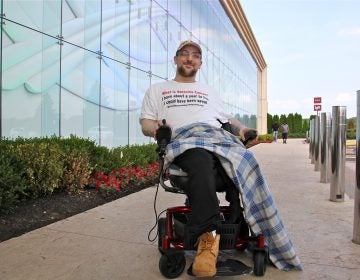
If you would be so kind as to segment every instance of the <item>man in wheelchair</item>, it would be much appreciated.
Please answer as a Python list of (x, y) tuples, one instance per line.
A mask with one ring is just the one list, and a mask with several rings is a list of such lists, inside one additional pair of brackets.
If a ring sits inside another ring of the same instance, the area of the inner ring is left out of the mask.
[[(202, 64), (202, 51), (200, 46), (195, 42), (189, 40), (181, 43), (176, 51), (174, 59), (177, 69), (175, 79), (152, 85), (146, 92), (143, 102), (140, 121), (144, 135), (156, 138), (158, 128), (162, 125), (161, 120), (165, 119), (173, 132), (171, 141), (167, 148), (165, 160), (167, 165), (172, 162), (188, 173), (189, 181), (185, 189), (191, 208), (188, 224), (193, 235), (198, 237), (197, 246), (197, 253), (192, 268), (192, 273), (196, 276), (214, 276), (216, 272), (216, 264), (219, 248), (220, 235), (215, 232), (221, 223), (219, 204), (216, 193), (219, 188), (217, 182), (220, 178), (223, 182), (221, 190), (226, 192), (226, 198), (230, 203), (231, 214), (228, 222), (232, 223), (237, 220), (241, 212), (239, 194), (240, 190), (245, 210), (245, 217), (248, 223), (253, 223), (252, 231), (260, 232), (269, 228), (270, 224), (263, 225), (255, 222), (256, 213), (251, 213), (254, 196), (260, 191), (265, 192), (265, 197), (272, 206), (272, 200), (252, 153), (247, 150), (235, 134), (243, 138), (245, 134), (252, 130), (242, 125), (239, 120), (226, 113), (220, 98), (212, 88), (195, 80), (196, 74)], [(291, 268), (302, 268), (293, 250), (290, 240), (285, 239), (286, 247), (286, 256), (274, 256), (272, 260), (279, 268), (287, 270)], [(231, 127), (233, 135), (223, 129), (226, 125)], [(290, 264), (282, 259), (289, 257), (293, 258)], [(282, 225), (281, 220), (276, 218), (275, 223)], [(271, 236), (267, 237), (267, 242), (272, 243)], [(275, 207), (272, 212), (277, 212)], [(270, 223), (274, 222), (271, 217)]]

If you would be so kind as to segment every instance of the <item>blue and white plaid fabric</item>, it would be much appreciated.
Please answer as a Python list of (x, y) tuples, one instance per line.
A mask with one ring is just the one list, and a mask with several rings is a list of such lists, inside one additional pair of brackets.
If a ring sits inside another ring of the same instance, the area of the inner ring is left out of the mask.
[(233, 135), (220, 128), (216, 128), (207, 124), (201, 123), (197, 123), (180, 128), (175, 131), (171, 142), (167, 147), (165, 162), (165, 168), (173, 161), (175, 157), (187, 150), (196, 147), (205, 149), (214, 153), (220, 160), (226, 172), (234, 182), (240, 191), (244, 208), (244, 217), (255, 234), (264, 234), (269, 251), (270, 258), (276, 267), (282, 270), (288, 270), (295, 269), (302, 270), (302, 266), (285, 229), (264, 177), (252, 152), (246, 149), (239, 139)]

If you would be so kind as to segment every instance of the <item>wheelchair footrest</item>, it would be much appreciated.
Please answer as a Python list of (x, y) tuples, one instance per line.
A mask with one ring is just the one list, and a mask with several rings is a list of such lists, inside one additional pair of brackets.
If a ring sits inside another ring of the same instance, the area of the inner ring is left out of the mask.
[[(216, 277), (217, 276), (229, 276), (240, 275), (251, 274), (253, 270), (252, 268), (246, 265), (240, 261), (239, 260), (231, 259), (227, 259), (224, 261), (218, 261), (216, 265), (217, 269)], [(192, 264), (191, 264), (187, 271), (188, 275), (194, 276), (192, 272)]]
[[(220, 241), (220, 245), (219, 243), (220, 250), (234, 249), (240, 230), (240, 224), (222, 224), (217, 233), (221, 235)], [(191, 229), (186, 225), (186, 221), (185, 217), (181, 215), (174, 217), (174, 227), (176, 235), (184, 240), (184, 246), (186, 250), (194, 250), (194, 244), (196, 243), (197, 237), (194, 237), (191, 233)]]

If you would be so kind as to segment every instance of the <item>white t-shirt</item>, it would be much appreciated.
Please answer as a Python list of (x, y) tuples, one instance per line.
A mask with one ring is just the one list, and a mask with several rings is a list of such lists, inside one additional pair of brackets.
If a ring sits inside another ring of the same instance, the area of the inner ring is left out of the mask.
[(199, 82), (187, 83), (180, 83), (173, 80), (152, 85), (147, 91), (143, 101), (140, 119), (160, 120), (165, 119), (168, 124), (173, 128), (173, 131), (182, 126), (197, 122), (203, 122), (218, 127), (222, 125), (216, 120), (219, 119), (223, 122), (227, 122), (231, 115), (225, 112), (223, 104), (221, 100), (212, 88)]

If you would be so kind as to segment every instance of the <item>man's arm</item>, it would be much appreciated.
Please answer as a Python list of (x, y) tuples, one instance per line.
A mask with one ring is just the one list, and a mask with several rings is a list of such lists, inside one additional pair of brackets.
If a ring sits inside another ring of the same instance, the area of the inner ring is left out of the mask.
[(159, 123), (157, 120), (145, 119), (141, 119), (140, 122), (142, 129), (143, 134), (147, 136), (149, 136), (155, 138), (156, 132), (156, 131), (159, 127)]

